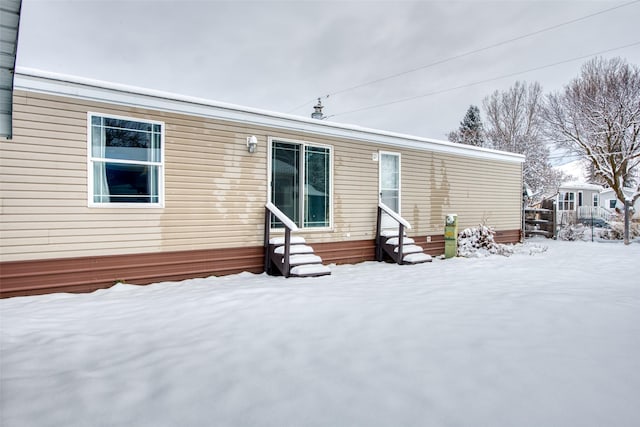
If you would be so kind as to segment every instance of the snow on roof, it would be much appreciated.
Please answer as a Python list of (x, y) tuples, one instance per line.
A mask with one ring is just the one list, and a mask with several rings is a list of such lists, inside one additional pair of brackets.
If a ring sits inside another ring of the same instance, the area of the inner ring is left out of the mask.
[[(634, 194), (635, 191), (633, 189), (624, 187), (626, 188), (623, 188), (623, 192), (626, 196), (630, 196)], [(601, 191), (602, 194), (614, 193), (614, 190), (611, 188), (606, 188)]]
[(588, 183), (577, 181), (573, 181), (560, 185), (559, 190), (583, 190), (602, 191), (604, 188), (600, 185)]
[(349, 124), (343, 124), (253, 108), (150, 89), (56, 73), (24, 67), (16, 67), (15, 89), (106, 102), (198, 116), (278, 128), (357, 140), (377, 144), (383, 144), (419, 150), (427, 150), (484, 159), (523, 163), (525, 159), (523, 155), (439, 140), (367, 128)]

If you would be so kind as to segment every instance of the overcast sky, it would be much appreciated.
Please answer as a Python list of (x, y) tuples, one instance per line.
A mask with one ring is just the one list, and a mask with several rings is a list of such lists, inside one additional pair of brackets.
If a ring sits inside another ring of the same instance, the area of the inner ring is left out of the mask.
[[(310, 116), (317, 97), (323, 96), (327, 120), (445, 140), (448, 132), (457, 128), (470, 104), (481, 106), (483, 98), (495, 91), (509, 88), (516, 80), (539, 81), (545, 91), (557, 91), (578, 75), (581, 64), (592, 54), (640, 42), (640, 1), (317, 1), (286, 1), (74, 0), (23, 0), (17, 65), (199, 97), (278, 112)], [(640, 44), (600, 54), (605, 57), (621, 56), (640, 66)], [(581, 57), (585, 58), (533, 71), (526, 71)], [(482, 49), (516, 38), (521, 38), (490, 49)], [(559, 27), (533, 35), (527, 35), (555, 26)], [(416, 99), (388, 104), (409, 97)], [(626, 5), (603, 13), (599, 12), (621, 5)], [(390, 105), (360, 110), (382, 104)]]

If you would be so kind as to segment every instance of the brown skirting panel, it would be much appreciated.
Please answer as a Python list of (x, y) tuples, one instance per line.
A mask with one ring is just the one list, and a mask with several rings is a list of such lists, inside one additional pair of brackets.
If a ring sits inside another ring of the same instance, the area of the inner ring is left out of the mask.
[[(61, 292), (89, 292), (103, 288), (107, 288), (118, 282), (124, 282), (132, 284), (145, 284), (163, 281), (176, 281), (190, 278), (227, 275), (246, 271), (256, 273), (264, 271), (264, 251), (262, 247), (249, 247), (145, 254), (132, 254), (97, 257), (85, 257), (8, 262), (0, 263), (0, 297), (6, 297)], [(311, 243), (315, 251), (323, 260), (325, 264), (351, 264), (375, 259), (375, 240), (362, 240), (327, 243)], [(444, 235), (433, 235), (427, 243), (427, 237), (413, 237), (417, 244), (424, 248), (425, 253), (435, 256), (444, 254)], [(496, 241), (503, 243), (514, 243), (520, 240), (520, 230), (496, 232)]]
[(0, 263), (0, 297), (5, 297), (60, 292), (88, 292), (109, 287), (120, 281), (132, 284), (147, 284), (162, 281), (176, 281), (191, 278), (231, 274), (247, 271), (257, 273), (264, 271), (263, 247), (251, 247), (249, 248), (238, 248), (142, 254), (135, 254), (95, 257), (86, 257)]
[(360, 241), (353, 241), (322, 243), (315, 243), (311, 244), (316, 254), (322, 258), (324, 264), (353, 264), (365, 261), (371, 261), (375, 259), (375, 240), (362, 240)]
[(508, 244), (513, 243), (517, 243), (522, 241), (522, 233), (520, 229), (514, 230), (496, 231), (494, 239), (497, 243)]
[(444, 254), (445, 251), (444, 234), (440, 235), (433, 235), (428, 237), (413, 237), (417, 245), (421, 246), (424, 250), (424, 252), (432, 256), (436, 256)]

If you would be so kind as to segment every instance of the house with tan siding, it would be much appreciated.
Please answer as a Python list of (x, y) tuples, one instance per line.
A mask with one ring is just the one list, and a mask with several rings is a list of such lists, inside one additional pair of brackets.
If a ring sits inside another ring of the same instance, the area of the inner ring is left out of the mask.
[[(522, 225), (522, 156), (515, 154), (226, 104), (202, 99), (28, 69), (17, 69), (14, 81), (12, 138), (0, 142), (0, 291), (3, 296), (62, 291), (90, 291), (123, 281), (139, 284), (248, 271), (258, 273), (265, 271), (265, 230), (272, 237), (282, 236), (283, 222), (265, 207), (272, 206), (295, 226), (294, 235), (305, 240), (325, 266), (334, 263), (353, 263), (375, 259), (378, 206), (386, 206), (407, 224), (406, 236), (425, 253), (436, 255), (444, 253), (444, 221), (446, 214), (457, 213), (460, 229), (482, 223), (495, 228), (499, 242), (520, 241)], [(386, 212), (381, 221), (390, 221)]]

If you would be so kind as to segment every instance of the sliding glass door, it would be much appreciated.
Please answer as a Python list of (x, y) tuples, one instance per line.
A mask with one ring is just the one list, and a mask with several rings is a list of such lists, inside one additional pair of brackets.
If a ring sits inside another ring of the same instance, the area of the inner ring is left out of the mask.
[[(308, 144), (273, 140), (271, 151), (271, 202), (301, 228), (317, 228), (330, 227), (331, 213), (331, 151), (330, 147), (312, 145)], [(277, 222), (273, 222), (271, 226), (276, 227), (282, 226)]]

